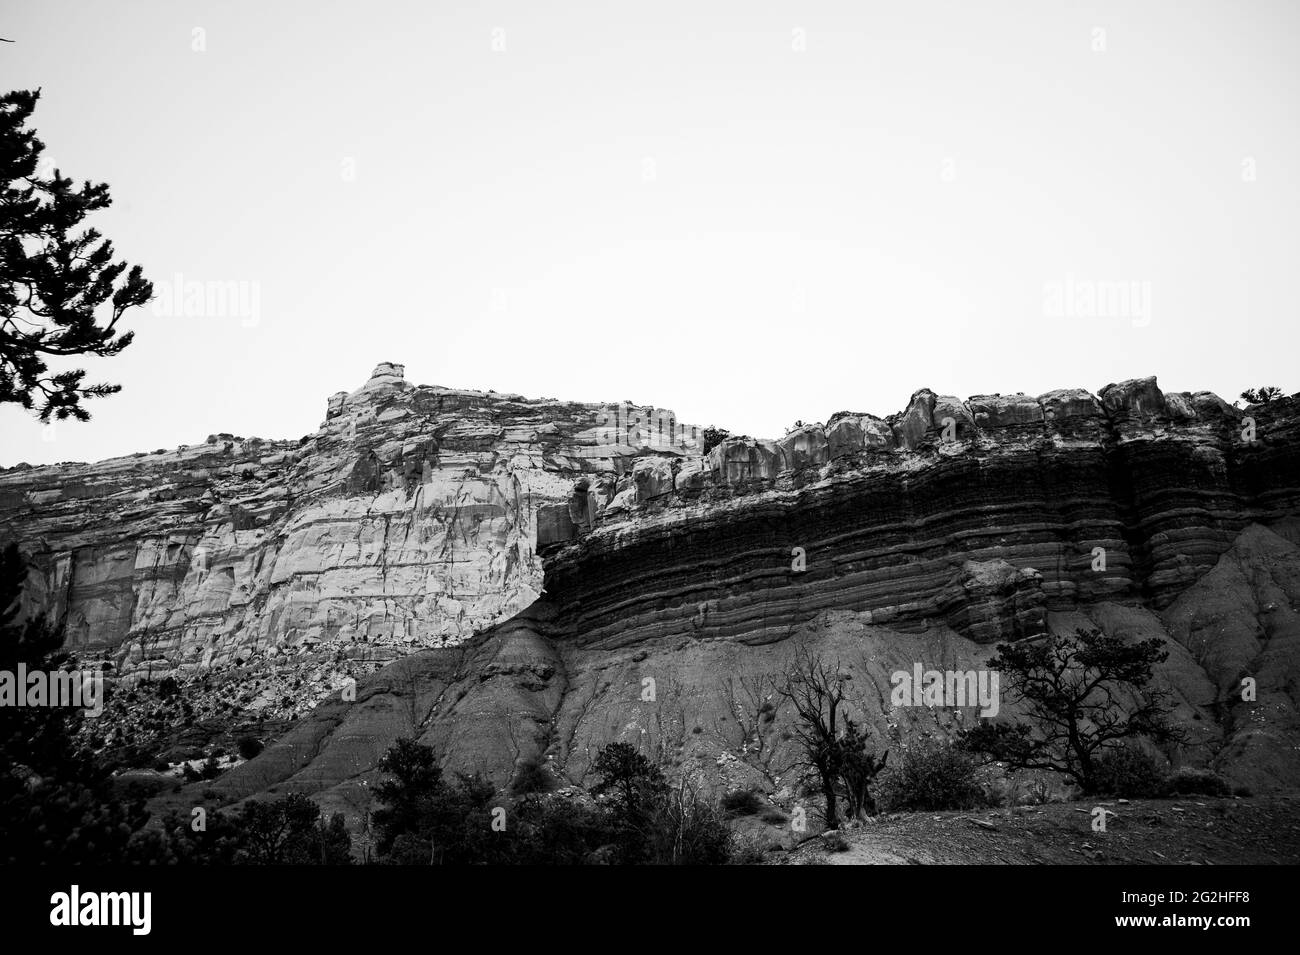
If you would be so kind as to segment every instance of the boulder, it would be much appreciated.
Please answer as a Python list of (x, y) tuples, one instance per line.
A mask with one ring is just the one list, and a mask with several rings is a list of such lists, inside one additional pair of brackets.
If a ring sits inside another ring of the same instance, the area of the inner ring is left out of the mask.
[(973, 416), (975, 426), (982, 430), (993, 430), (1011, 428), (1041, 428), (1044, 420), (1044, 409), (1036, 398), (1023, 395), (980, 395), (971, 397), (967, 404)]
[(770, 480), (779, 473), (777, 452), (774, 443), (742, 436), (728, 438), (711, 450), (709, 457), (710, 469), (717, 480), (725, 484), (737, 484), (760, 480)]
[(974, 421), (970, 412), (965, 403), (955, 396), (936, 396), (931, 412), (933, 427), (942, 433), (949, 418), (955, 426), (955, 440), (964, 441), (970, 438), (974, 429)]
[(913, 394), (905, 411), (891, 421), (897, 446), (910, 451), (918, 448), (933, 425), (933, 412), (936, 396), (930, 389), (921, 389)]
[(782, 471), (797, 470), (802, 468), (819, 466), (830, 460), (828, 439), (821, 425), (808, 425), (791, 432), (776, 442), (778, 460), (777, 467)]
[(647, 502), (671, 494), (674, 489), (673, 460), (665, 457), (641, 457), (634, 461), (632, 475), (636, 488), (636, 494), (638, 502)]
[(1164, 397), (1157, 385), (1156, 378), (1152, 376), (1106, 385), (1100, 392), (1098, 396), (1107, 415), (1116, 423), (1135, 423), (1152, 421), (1167, 415)]
[(825, 428), (829, 456), (833, 459), (864, 451), (877, 451), (888, 450), (894, 446), (894, 434), (887, 422), (872, 415), (838, 415)]

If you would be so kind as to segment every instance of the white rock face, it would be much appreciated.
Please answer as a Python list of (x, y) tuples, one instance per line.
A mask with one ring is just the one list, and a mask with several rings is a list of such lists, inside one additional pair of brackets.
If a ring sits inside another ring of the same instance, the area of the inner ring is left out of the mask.
[[(384, 362), (360, 390), (331, 396), (321, 430), (297, 442), (269, 442), (218, 434), (202, 445), (90, 464), (0, 471), (0, 538), (15, 539), (41, 570), (30, 589), (51, 619), (63, 621), (66, 643), (88, 657), (110, 661), (126, 681), (170, 673), (188, 676), (214, 668), (348, 660), (382, 662), (419, 647), (455, 644), (530, 605), (541, 590), (542, 566), (536, 552), (537, 508), (571, 500), (575, 479), (590, 474), (598, 509), (612, 496), (612, 475), (628, 473), (648, 449), (608, 438), (608, 421), (626, 419), (627, 409), (409, 384), (401, 365)], [(638, 471), (655, 487), (672, 488), (674, 451), (657, 449), (651, 465)], [(668, 418), (672, 413), (647, 408), (644, 417)]]

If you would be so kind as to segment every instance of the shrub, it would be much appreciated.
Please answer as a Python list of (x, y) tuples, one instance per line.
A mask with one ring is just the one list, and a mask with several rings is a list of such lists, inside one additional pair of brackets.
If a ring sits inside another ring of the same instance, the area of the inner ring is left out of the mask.
[(708, 800), (696, 789), (684, 781), (658, 798), (649, 814), (646, 862), (653, 864), (694, 865), (720, 865), (729, 861), (732, 851), (732, 835), (725, 821), (725, 814), (718, 804)]
[(824, 847), (828, 852), (839, 853), (849, 851), (850, 845), (846, 839), (837, 831), (825, 836), (822, 841)]
[(763, 811), (764, 805), (758, 794), (753, 789), (743, 789), (729, 792), (722, 798), (721, 803), (722, 809), (729, 815), (734, 817), (756, 815)]
[(610, 813), (604, 809), (573, 802), (552, 796), (526, 798), (514, 809), (515, 845), (514, 861), (523, 864), (552, 865), (575, 865), (595, 861), (610, 854), (609, 849), (616, 837)]
[(1164, 774), (1154, 758), (1144, 751), (1132, 746), (1121, 746), (1104, 751), (1094, 764), (1095, 791), (1098, 795), (1122, 797), (1147, 797), (1160, 795), (1163, 785)]
[(725, 429), (721, 429), (710, 426), (704, 429), (702, 433), (703, 443), (703, 453), (707, 455), (713, 448), (723, 442), (726, 438), (730, 436), (730, 432)]
[(1240, 394), (1240, 398), (1251, 404), (1264, 404), (1283, 396), (1283, 390), (1277, 386), (1263, 386), (1257, 389), (1249, 388)]
[(765, 863), (765, 850), (758, 840), (747, 837), (736, 837), (733, 841), (729, 864), (736, 865), (758, 865)]
[(554, 777), (540, 759), (534, 757), (523, 760), (511, 783), (511, 793), (516, 796), (544, 793), (554, 788)]
[(237, 749), (240, 757), (246, 760), (250, 760), (254, 758), (262, 752), (264, 748), (263, 743), (257, 738), (251, 735), (247, 735), (240, 738), (237, 743)]
[(884, 808), (891, 810), (922, 810), (967, 809), (981, 805), (984, 801), (978, 778), (978, 761), (973, 755), (959, 748), (949, 741), (925, 738), (906, 748), (897, 764), (886, 770), (882, 778), (880, 801)]
[(1028, 805), (1044, 805), (1056, 800), (1051, 786), (1046, 780), (1039, 778), (1030, 781), (1026, 787), (1025, 800)]
[(1190, 795), (1223, 796), (1233, 795), (1233, 787), (1223, 776), (1211, 771), (1183, 767), (1169, 775), (1164, 781), (1163, 789), (1166, 795)]

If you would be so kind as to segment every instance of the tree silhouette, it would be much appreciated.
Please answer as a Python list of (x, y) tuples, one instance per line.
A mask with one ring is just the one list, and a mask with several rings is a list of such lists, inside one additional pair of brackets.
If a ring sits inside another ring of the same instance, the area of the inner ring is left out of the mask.
[(17, 403), (46, 422), (51, 418), (89, 420), (82, 401), (120, 392), (120, 384), (85, 384), (85, 369), (51, 371), (47, 361), (82, 356), (111, 357), (129, 346), (134, 334), (116, 328), (126, 310), (149, 301), (153, 285), (143, 278), (140, 267), (114, 261), (113, 245), (93, 228), (79, 229), (86, 216), (112, 204), (107, 184), (87, 181), (77, 187), (56, 168), (49, 177), (39, 172), (44, 145), (26, 125), (40, 96), (39, 91), (13, 91), (0, 98), (0, 403)]
[(1264, 404), (1282, 396), (1283, 392), (1279, 386), (1263, 386), (1257, 389), (1247, 389), (1240, 394), (1240, 398), (1250, 404)]
[(1026, 707), (1027, 722), (985, 722), (961, 735), (964, 748), (1017, 768), (1053, 770), (1076, 782), (1085, 793), (1096, 791), (1096, 759), (1130, 739), (1145, 737), (1156, 742), (1178, 742), (1182, 735), (1167, 723), (1168, 693), (1149, 688), (1153, 666), (1169, 657), (1162, 640), (1154, 638), (1130, 644), (1095, 630), (1078, 630), (1076, 635), (1027, 640), (998, 646), (998, 655), (987, 665), (1009, 679), (1009, 702)]

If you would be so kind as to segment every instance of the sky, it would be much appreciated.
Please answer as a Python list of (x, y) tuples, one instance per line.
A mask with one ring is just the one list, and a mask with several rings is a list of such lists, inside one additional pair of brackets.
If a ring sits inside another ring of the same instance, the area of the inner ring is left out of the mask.
[(753, 2), (252, 2), (4, 0), (0, 31), (0, 86), (43, 91), (32, 123), (64, 175), (109, 183), (115, 203), (90, 222), (155, 283), (156, 300), (122, 319), (137, 340), (117, 358), (82, 362), (93, 379), (121, 383), (121, 394), (92, 403), (93, 420), (46, 426), (12, 406), (0, 407), (0, 465), (84, 461), (199, 442), (211, 433), (294, 439), (319, 427), (329, 394), (359, 388), (379, 361), (402, 362), (412, 383), (669, 407), (682, 421), (766, 437), (843, 410), (892, 414), (920, 387), (958, 396), (1087, 387), (1154, 374), (1165, 390), (1212, 390), (1231, 400), (1249, 385), (1299, 390), (1300, 4), (1283, 2)]

